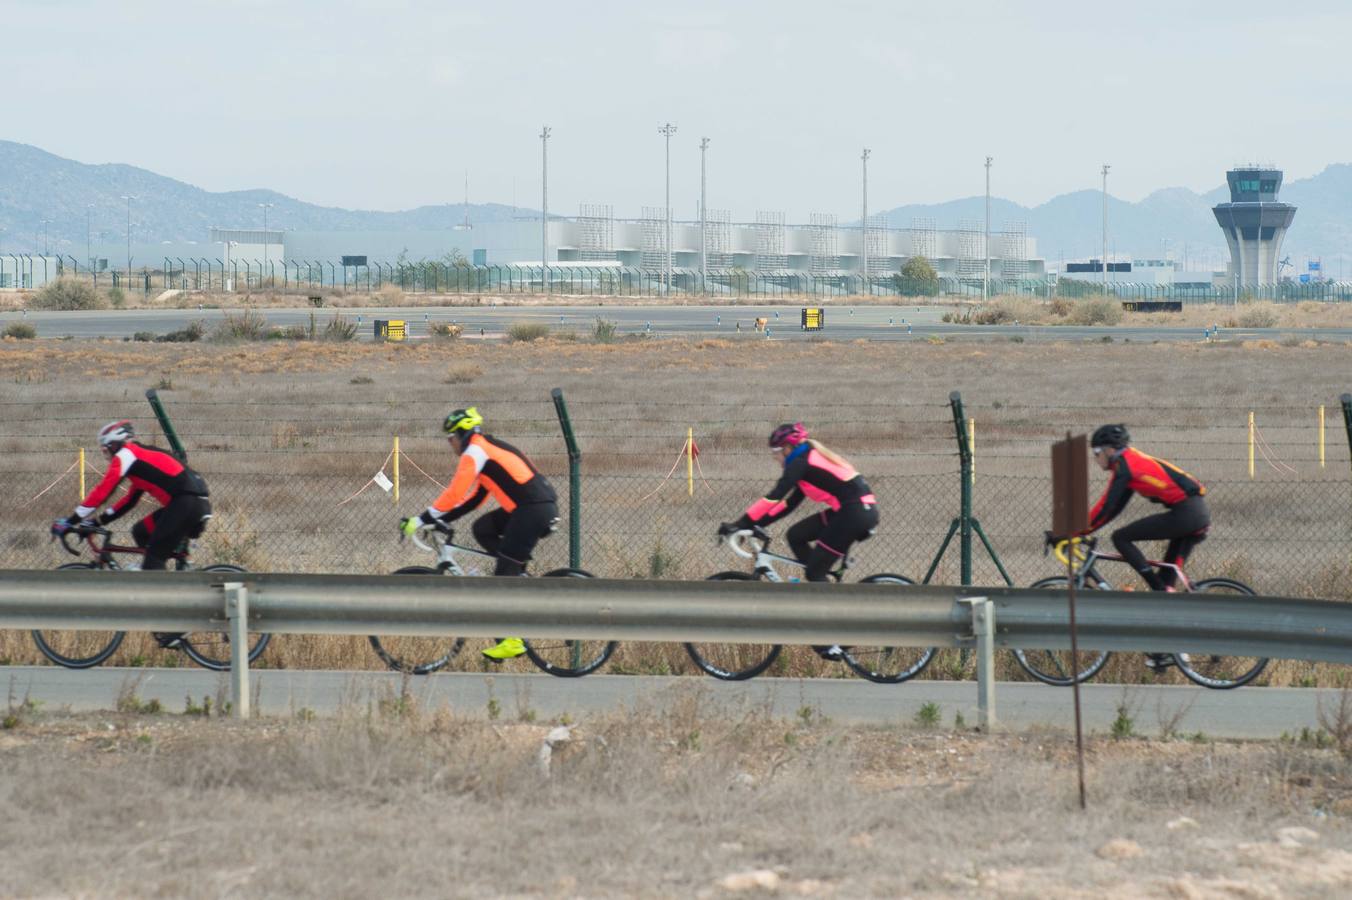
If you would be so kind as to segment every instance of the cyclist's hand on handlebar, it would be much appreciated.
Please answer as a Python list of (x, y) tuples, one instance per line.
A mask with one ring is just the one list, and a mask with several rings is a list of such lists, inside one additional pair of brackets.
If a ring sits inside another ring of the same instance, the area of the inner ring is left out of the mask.
[(410, 537), (421, 527), (422, 522), (419, 516), (401, 518), (398, 527), (401, 538)]
[(718, 538), (725, 538), (735, 533), (741, 529), (739, 525), (735, 523), (724, 522), (719, 525), (717, 532)]
[(74, 523), (68, 518), (62, 518), (54, 521), (50, 527), (50, 533), (53, 538), (59, 538), (63, 536), (74, 528)]

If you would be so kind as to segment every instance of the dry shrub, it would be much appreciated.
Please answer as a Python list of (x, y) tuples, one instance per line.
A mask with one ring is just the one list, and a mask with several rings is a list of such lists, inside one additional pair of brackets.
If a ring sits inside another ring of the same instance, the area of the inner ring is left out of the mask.
[(1064, 297), (1054, 297), (1048, 304), (1048, 311), (1054, 316), (1061, 318), (1066, 318), (1072, 313), (1075, 307), (1075, 301)]
[(31, 308), (45, 310), (89, 310), (105, 308), (106, 303), (103, 297), (88, 283), (71, 277), (61, 277), (45, 286), (34, 295), (29, 304)]
[(1264, 301), (1247, 304), (1235, 318), (1238, 327), (1247, 328), (1270, 328), (1277, 324), (1280, 316), (1278, 307), (1270, 302)]
[(453, 340), (459, 338), (463, 332), (463, 326), (455, 323), (433, 323), (430, 328), (430, 335), (434, 338), (444, 340)]
[(17, 340), (25, 340), (37, 338), (37, 329), (33, 324), (26, 322), (11, 322), (5, 327), (2, 337)]
[(1040, 320), (1045, 312), (1044, 306), (1036, 301), (1015, 297), (1002, 297), (994, 300), (977, 311), (973, 317), (973, 323), (980, 325), (991, 325), (1020, 323), (1027, 324)]
[(515, 322), (508, 328), (507, 333), (509, 340), (519, 342), (528, 342), (548, 337), (550, 333), (550, 328), (547, 324), (534, 322)]
[(482, 370), (479, 366), (472, 364), (458, 364), (449, 367), (442, 383), (449, 384), (457, 384), (470, 383), (482, 375)]
[(378, 305), (389, 306), (396, 306), (402, 304), (405, 300), (405, 292), (398, 286), (394, 284), (388, 283), (381, 287), (375, 295)]
[(1075, 325), (1115, 325), (1121, 322), (1123, 314), (1121, 303), (1115, 299), (1103, 298), (1076, 301), (1068, 319), (1069, 323)]
[(246, 309), (239, 313), (226, 313), (222, 320), (213, 330), (209, 339), (218, 343), (228, 343), (263, 340), (268, 335), (268, 326), (264, 317), (253, 309)]

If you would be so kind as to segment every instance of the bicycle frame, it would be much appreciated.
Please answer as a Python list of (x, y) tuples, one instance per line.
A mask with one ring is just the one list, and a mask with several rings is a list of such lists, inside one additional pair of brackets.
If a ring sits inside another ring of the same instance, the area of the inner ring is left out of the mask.
[[(100, 566), (112, 569), (121, 569), (115, 558), (115, 554), (128, 554), (144, 557), (146, 553), (145, 548), (115, 544), (111, 542), (111, 530), (104, 528), (95, 528), (79, 533)], [(187, 568), (191, 556), (190, 549), (186, 548), (175, 552), (168, 558), (176, 563), (175, 569), (182, 570)], [(72, 555), (81, 556), (80, 551), (73, 549), (67, 541), (67, 535), (63, 535), (60, 540), (65, 550)], [(94, 539), (101, 536), (104, 540), (101, 545)]]
[[(410, 536), (414, 545), (436, 556), (437, 560), (436, 567), (440, 573), (462, 576), (466, 573), (458, 558), (462, 554), (496, 562), (497, 558), (495, 554), (453, 543), (453, 531), (434, 525), (426, 525), (421, 527)], [(424, 534), (430, 535), (431, 544), (421, 539)]]
[[(1074, 574), (1077, 587), (1083, 587), (1086, 577), (1092, 576), (1098, 582), (1108, 583), (1096, 570), (1095, 565), (1098, 560), (1114, 561), (1126, 563), (1125, 558), (1119, 554), (1102, 552), (1097, 549), (1096, 542), (1087, 542), (1080, 537), (1060, 542), (1054, 546), (1054, 555), (1065, 565), (1070, 566), (1070, 554), (1066, 551), (1067, 546), (1073, 547), (1074, 559), (1080, 563)], [(1172, 570), (1176, 577), (1176, 583), (1182, 592), (1192, 592), (1193, 586), (1180, 565), (1154, 560), (1146, 560), (1152, 567)]]
[[(754, 559), (754, 572), (766, 581), (782, 583), (788, 580), (781, 576), (775, 567), (775, 563), (786, 564), (802, 570), (806, 570), (806, 564), (793, 557), (767, 551), (772, 538), (762, 529), (743, 529), (728, 535), (725, 541), (735, 554), (745, 559)], [(840, 581), (844, 573), (853, 562), (853, 558), (846, 557), (829, 573), (836, 581)], [(750, 539), (760, 540), (760, 545), (752, 551), (745, 544)]]

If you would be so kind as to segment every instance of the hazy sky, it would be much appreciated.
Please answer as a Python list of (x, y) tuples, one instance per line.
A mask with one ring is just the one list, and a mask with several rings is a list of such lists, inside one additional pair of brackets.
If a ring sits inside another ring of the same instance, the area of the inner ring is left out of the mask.
[(1160, 186), (1216, 187), (1228, 166), (1246, 159), (1274, 161), (1296, 178), (1349, 159), (1352, 7), (1345, 2), (1094, 2), (776, 0), (772, 2), (570, 2), (362, 0), (234, 0), (230, 3), (64, 0), (0, 0), (5, 35), (3, 136), (84, 162), (125, 162), (216, 191), (266, 187), (321, 204), (390, 210), (460, 200), (467, 168), (472, 202), (540, 203), (540, 125), (550, 124), (550, 211), (574, 215), (580, 202), (609, 202), (622, 217), (663, 201), (663, 144), (656, 128), (672, 121), (672, 197), (676, 216), (694, 215), (699, 191), (699, 137), (709, 136), (709, 205), (748, 220), (760, 209), (786, 211), (793, 222), (817, 210), (858, 217), (861, 149), (870, 147), (870, 209), (946, 200), (983, 191), (983, 156), (995, 156), (994, 194), (1033, 205), (1061, 192), (1097, 187), (1100, 164), (1111, 162), (1110, 193), (1133, 201)]

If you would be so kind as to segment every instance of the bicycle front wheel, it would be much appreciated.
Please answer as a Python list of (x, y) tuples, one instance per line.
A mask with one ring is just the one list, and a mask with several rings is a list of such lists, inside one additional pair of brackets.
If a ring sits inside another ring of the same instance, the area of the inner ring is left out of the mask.
[[(1044, 683), (1055, 686), (1072, 686), (1076, 681), (1082, 683), (1094, 677), (1105, 665), (1111, 655), (1108, 651), (1082, 650), (1075, 656), (1068, 650), (1015, 649), (1013, 653), (1017, 662), (1029, 675)], [(1046, 578), (1034, 583), (1031, 588), (1068, 590), (1069, 580), (1064, 576)], [(1106, 583), (1101, 581), (1093, 584), (1093, 589), (1107, 589)]]
[[(231, 667), (231, 642), (228, 631), (199, 631), (187, 633), (180, 644), (182, 651), (199, 666), (216, 671), (229, 671)], [(251, 664), (263, 653), (271, 639), (271, 634), (251, 632), (247, 635), (249, 651), (246, 657)], [(199, 571), (223, 574), (247, 574), (247, 570), (235, 565), (220, 564), (202, 567)]]
[[(541, 670), (557, 677), (580, 677), (595, 671), (606, 663), (619, 644), (613, 641), (549, 638), (524, 638), (523, 642), (528, 658)], [(545, 573), (542, 577), (590, 578), (595, 576), (581, 569), (561, 568)]]
[[(107, 660), (119, 647), (125, 636), (124, 631), (85, 631), (37, 629), (31, 631), (31, 635), (40, 652), (53, 663), (72, 669), (84, 669), (96, 666)], [(69, 563), (56, 567), (60, 570), (97, 570), (99, 566), (92, 563)]]
[[(1268, 663), (1268, 659), (1248, 656), (1223, 656), (1207, 653), (1175, 652), (1173, 656), (1183, 674), (1197, 685), (1213, 689), (1232, 689), (1249, 683), (1260, 675)], [(1215, 578), (1197, 582), (1193, 587), (1193, 592), (1221, 595), (1251, 595), (1256, 593), (1245, 584), (1231, 579)]]
[[(764, 672), (778, 657), (783, 649), (781, 645), (749, 644), (686, 643), (685, 648), (692, 661), (705, 673), (721, 680), (736, 681), (750, 679)], [(738, 571), (726, 571), (711, 576), (705, 580), (722, 581), (756, 581), (758, 576)]]
[[(425, 637), (398, 635), (373, 636), (368, 637), (369, 643), (382, 661), (392, 670), (406, 674), (423, 675), (442, 669), (459, 653), (465, 642), (464, 637)], [(399, 569), (392, 574), (415, 575), (438, 575), (438, 569), (421, 566), (412, 566)]]
[[(921, 673), (933, 659), (936, 648), (896, 647), (873, 645), (853, 645), (845, 649), (844, 661), (856, 673), (866, 679), (876, 683), (894, 684), (906, 681)], [(915, 585), (914, 581), (903, 576), (891, 574), (877, 574), (861, 579), (859, 583), (906, 585)]]

